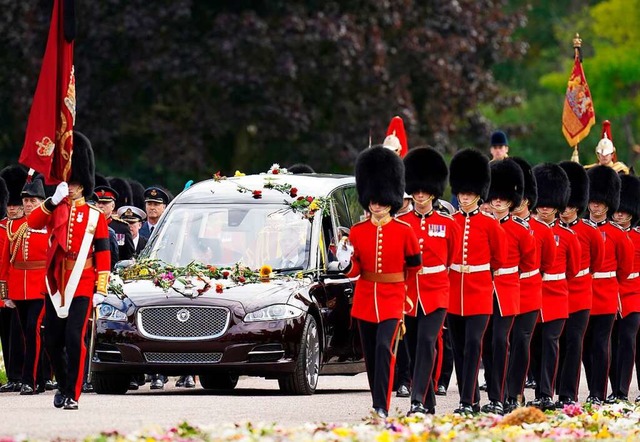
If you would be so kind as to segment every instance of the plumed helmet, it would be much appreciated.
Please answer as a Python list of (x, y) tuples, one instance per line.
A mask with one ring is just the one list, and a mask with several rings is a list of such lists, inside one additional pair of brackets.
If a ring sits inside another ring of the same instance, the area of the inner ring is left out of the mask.
[(620, 177), (616, 171), (610, 167), (602, 165), (598, 165), (589, 169), (587, 172), (589, 179), (589, 201), (604, 203), (609, 209), (607, 215), (611, 215), (617, 210), (620, 203), (620, 188), (621, 186)]
[(131, 205), (133, 200), (133, 196), (131, 187), (127, 180), (117, 177), (109, 177), (107, 179), (111, 188), (112, 188), (117, 192), (118, 196), (115, 201), (115, 207), (118, 208), (127, 205)]
[(589, 199), (589, 179), (586, 171), (583, 166), (573, 161), (564, 161), (558, 164), (566, 173), (570, 182), (570, 196), (567, 206), (577, 208), (577, 213), (579, 217), (583, 214), (587, 207)]
[(621, 184), (619, 212), (626, 212), (632, 216), (632, 225), (635, 225), (638, 221), (640, 217), (640, 180), (638, 177), (630, 175), (620, 175)]
[(9, 194), (5, 181), (0, 176), (0, 219), (5, 218), (7, 213), (6, 210)]
[(452, 159), (450, 166), (450, 184), (454, 195), (461, 193), (473, 193), (478, 195), (485, 201), (490, 187), (491, 176), (489, 160), (485, 154), (475, 149), (468, 148), (457, 152)]
[(536, 207), (549, 207), (557, 209), (560, 212), (565, 209), (569, 200), (570, 192), (570, 184), (569, 179), (566, 173), (559, 165), (551, 163), (544, 163), (533, 167), (533, 173), (536, 180), (538, 192), (538, 198)]
[(302, 163), (296, 163), (287, 168), (287, 171), (293, 174), (315, 173), (314, 169), (310, 166), (308, 164)]
[(508, 141), (507, 137), (505, 133), (501, 131), (496, 131), (492, 133), (491, 138), (491, 146), (506, 146), (508, 145)]
[(71, 183), (75, 182), (83, 185), (83, 196), (88, 199), (92, 196), (95, 185), (95, 163), (93, 150), (90, 141), (85, 135), (78, 131), (74, 131), (73, 152), (71, 162), (71, 173), (68, 182)]
[(128, 179), (128, 182), (131, 188), (132, 192), (132, 205), (139, 208), (143, 210), (145, 209), (145, 200), (144, 193), (145, 189), (143, 185), (139, 181), (132, 179)]
[(391, 150), (378, 145), (367, 149), (361, 152), (356, 160), (355, 169), (356, 186), (360, 204), (365, 210), (369, 210), (369, 206), (371, 202), (391, 207), (391, 215), (395, 214), (402, 206), (405, 184), (403, 163), (399, 156)]
[(0, 177), (2, 177), (5, 182), (8, 193), (7, 205), (18, 206), (22, 206), (22, 199), (21, 192), (26, 182), (28, 173), (26, 168), (21, 165), (10, 165), (0, 171)]
[(596, 153), (603, 155), (613, 154), (616, 150), (612, 140), (611, 129), (611, 124), (609, 120), (605, 120), (603, 123), (602, 136), (596, 147)]
[(446, 186), (448, 175), (448, 170), (447, 165), (442, 155), (434, 149), (429, 147), (413, 148), (403, 159), (405, 170), (405, 191), (409, 196), (418, 191), (422, 191), (434, 196), (436, 199), (442, 196)]
[(510, 210), (519, 207), (522, 201), (524, 192), (524, 178), (523, 171), (517, 163), (507, 158), (503, 160), (495, 161), (490, 164), (491, 172), (491, 182), (487, 200), (488, 201), (498, 198), (511, 201), (512, 203)]
[(526, 198), (528, 201), (529, 207), (535, 207), (537, 202), (537, 193), (538, 195), (537, 184), (531, 166), (525, 159), (518, 157), (510, 157), (510, 161), (511, 160), (517, 163), (520, 167), (523, 173), (524, 183), (524, 189), (523, 198)]
[(406, 132), (402, 118), (398, 116), (394, 116), (390, 122), (387, 131), (386, 137), (382, 144), (383, 147), (390, 149), (403, 158), (408, 152), (408, 146)]

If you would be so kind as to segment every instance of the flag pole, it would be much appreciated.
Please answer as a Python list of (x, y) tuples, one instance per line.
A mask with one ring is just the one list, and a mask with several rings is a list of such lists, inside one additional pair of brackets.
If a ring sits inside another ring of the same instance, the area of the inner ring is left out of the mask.
[[(581, 64), (582, 62), (582, 55), (581, 48), (582, 40), (579, 35), (579, 33), (576, 33), (573, 39), (574, 55), (574, 60), (578, 59)], [(580, 163), (579, 156), (579, 141), (574, 147), (571, 159), (572, 162)]]

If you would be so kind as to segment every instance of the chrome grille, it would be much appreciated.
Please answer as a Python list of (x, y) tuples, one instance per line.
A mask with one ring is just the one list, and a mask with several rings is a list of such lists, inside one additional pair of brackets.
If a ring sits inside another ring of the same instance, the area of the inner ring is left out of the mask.
[(220, 307), (192, 306), (161, 306), (157, 307), (143, 307), (139, 309), (137, 316), (137, 322), (140, 333), (148, 338), (179, 341), (186, 340), (200, 340), (216, 338), (222, 335), (228, 328), (230, 317), (230, 313), (228, 309)]
[(197, 364), (218, 363), (222, 357), (222, 353), (217, 352), (215, 353), (172, 353), (150, 352), (146, 352), (144, 355), (147, 362), (154, 363), (181, 364), (185, 363), (192, 364)]

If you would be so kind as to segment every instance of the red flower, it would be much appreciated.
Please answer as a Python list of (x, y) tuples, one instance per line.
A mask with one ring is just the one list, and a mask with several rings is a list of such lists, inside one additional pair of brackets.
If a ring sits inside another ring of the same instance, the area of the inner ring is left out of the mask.
[(299, 201), (301, 201), (305, 199), (303, 198), (305, 197), (301, 196), (296, 199)]
[(307, 196), (306, 199), (310, 204), (312, 202), (314, 198), (311, 196)]
[(290, 196), (292, 197), (296, 197), (297, 195), (297, 190), (298, 192), (297, 188), (293, 187), (290, 190)]
[(240, 276), (238, 279), (238, 282), (243, 283), (247, 280), (246, 279), (244, 276)]
[(279, 169), (273, 169), (272, 172), (272, 174), (279, 174)]
[(226, 270), (222, 272), (222, 275), (225, 279), (229, 277), (230, 273), (228, 270)]
[(216, 293), (223, 293), (223, 288), (222, 284), (218, 284), (220, 283), (216, 284)]
[(258, 199), (260, 199), (262, 196), (262, 191), (260, 190), (254, 190), (252, 193), (253, 198)]

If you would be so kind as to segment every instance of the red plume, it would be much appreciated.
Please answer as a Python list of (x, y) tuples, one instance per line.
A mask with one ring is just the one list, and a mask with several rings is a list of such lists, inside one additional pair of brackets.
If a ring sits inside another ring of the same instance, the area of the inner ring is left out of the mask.
[(386, 135), (388, 136), (393, 134), (398, 138), (402, 147), (400, 153), (400, 157), (403, 158), (408, 152), (408, 147), (406, 134), (402, 118), (398, 116), (394, 116), (389, 124), (388, 129)]
[[(602, 132), (601, 138), (607, 137), (612, 143), (613, 145), (613, 141), (611, 131), (611, 124), (609, 120), (605, 120), (603, 123)], [(617, 162), (617, 153), (615, 149), (612, 155), (612, 160), (613, 162)]]

